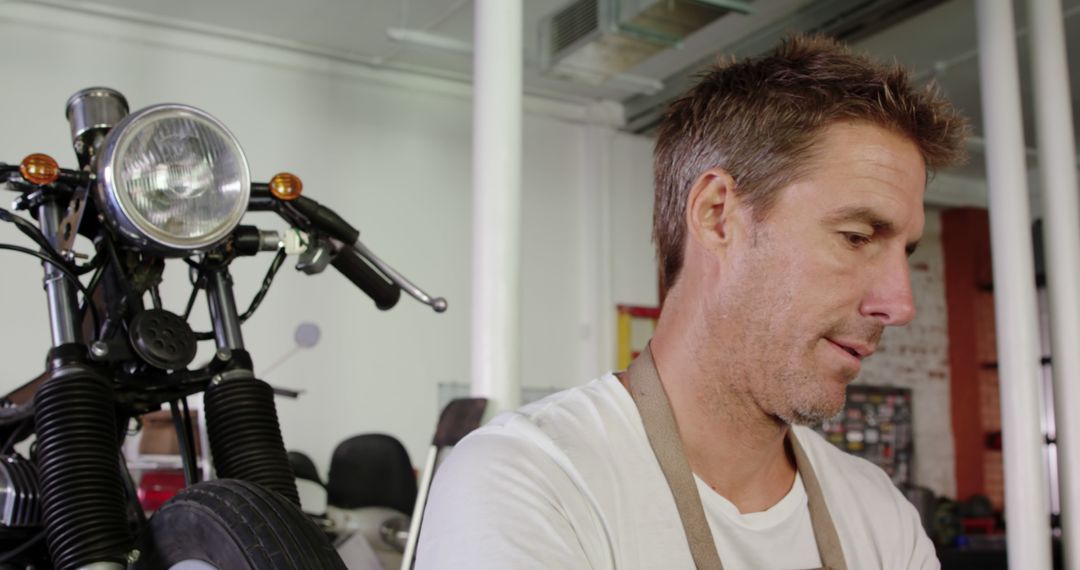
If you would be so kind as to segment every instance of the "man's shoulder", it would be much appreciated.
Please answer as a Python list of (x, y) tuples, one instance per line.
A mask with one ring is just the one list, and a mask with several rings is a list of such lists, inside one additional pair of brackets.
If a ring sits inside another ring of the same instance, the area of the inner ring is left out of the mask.
[(503, 412), (464, 439), (459, 445), (475, 445), (480, 442), (496, 438), (527, 441), (537, 444), (548, 442), (561, 449), (572, 448), (592, 440), (589, 436), (594, 435), (601, 439), (604, 433), (614, 430), (623, 430), (629, 424), (640, 421), (630, 396), (612, 374), (607, 374), (586, 384), (561, 391), (512, 411)]
[[(436, 471), (424, 519), (425, 531), (421, 533), (420, 558), (430, 564), (435, 560), (440, 567), (477, 567), (477, 561), (484, 561), (483, 567), (539, 568), (613, 567), (604, 516), (606, 497), (593, 491), (611, 489), (610, 478), (597, 478), (597, 470), (612, 457), (604, 455), (604, 433), (614, 428), (623, 407), (611, 385), (615, 378), (606, 376), (582, 386), (566, 390), (497, 417), (459, 441)], [(530, 536), (530, 541), (519, 541), (520, 536)]]
[(653, 466), (658, 471), (636, 407), (630, 395), (613, 375), (609, 374), (583, 385), (562, 391), (513, 411), (501, 414), (463, 439), (450, 453), (446, 463), (455, 465), (455, 469), (477, 473), (476, 478), (482, 479), (497, 471), (503, 474), (512, 473), (521, 479), (548, 483), (559, 482), (563, 489), (575, 488), (584, 494), (598, 493), (600, 499), (617, 500), (617, 495), (631, 483), (624, 480), (624, 473), (635, 472), (642, 481), (642, 470)]

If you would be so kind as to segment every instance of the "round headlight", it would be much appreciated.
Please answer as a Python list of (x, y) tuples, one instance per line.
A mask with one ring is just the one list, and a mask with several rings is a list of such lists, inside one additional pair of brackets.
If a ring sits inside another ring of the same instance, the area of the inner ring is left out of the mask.
[(250, 192), (250, 176), (245, 156), (235, 137), (217, 120), (201, 110), (178, 104), (163, 104), (149, 107), (127, 116), (109, 133), (98, 162), (98, 202), (114, 226), (128, 239), (136, 243), (165, 253), (184, 254), (209, 248), (227, 237), (240, 221), (247, 209)]

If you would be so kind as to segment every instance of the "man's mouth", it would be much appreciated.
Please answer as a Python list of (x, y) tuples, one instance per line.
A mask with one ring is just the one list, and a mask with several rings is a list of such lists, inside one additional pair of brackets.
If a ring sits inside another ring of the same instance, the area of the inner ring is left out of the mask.
[(825, 338), (831, 343), (838, 348), (857, 360), (860, 361), (869, 356), (875, 351), (875, 347), (855, 340), (841, 339)]

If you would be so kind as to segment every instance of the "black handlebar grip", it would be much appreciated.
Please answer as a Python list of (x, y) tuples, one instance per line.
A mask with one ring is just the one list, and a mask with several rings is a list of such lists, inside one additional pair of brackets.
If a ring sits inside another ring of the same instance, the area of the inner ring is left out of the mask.
[(345, 244), (354, 244), (359, 238), (359, 232), (349, 224), (334, 211), (305, 196), (301, 196), (290, 202), (293, 207), (310, 221), (313, 226), (333, 238)]
[(395, 306), (400, 299), (401, 291), (397, 286), (385, 278), (373, 268), (351, 247), (346, 246), (341, 249), (331, 262), (334, 267), (363, 291), (374, 301), (377, 308), (385, 311)]

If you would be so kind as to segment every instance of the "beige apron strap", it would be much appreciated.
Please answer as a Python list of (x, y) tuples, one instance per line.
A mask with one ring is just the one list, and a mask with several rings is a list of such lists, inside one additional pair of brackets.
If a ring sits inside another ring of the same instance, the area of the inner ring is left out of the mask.
[(651, 349), (647, 346), (631, 364), (626, 372), (632, 398), (637, 405), (648, 439), (672, 492), (688, 541), (695, 565), (698, 570), (722, 570), (721, 562), (708, 525), (692, 473), (688, 465), (668, 398), (664, 392), (651, 356)]
[(817, 478), (810, 461), (794, 433), (794, 429), (789, 429), (788, 438), (795, 456), (797, 468), (802, 480), (808, 500), (808, 507), (814, 532), (815, 539), (822, 562), (826, 570), (846, 570), (846, 564), (838, 534), (834, 525)]
[[(722, 566), (682, 444), (671, 408), (652, 357), (650, 344), (630, 365), (625, 374), (632, 398), (636, 404), (650, 444), (671, 490), (685, 531), (695, 565), (698, 570), (722, 570)], [(811, 463), (793, 431), (789, 429), (788, 436), (808, 499), (808, 507), (819, 555), (826, 570), (847, 570), (839, 538)]]

